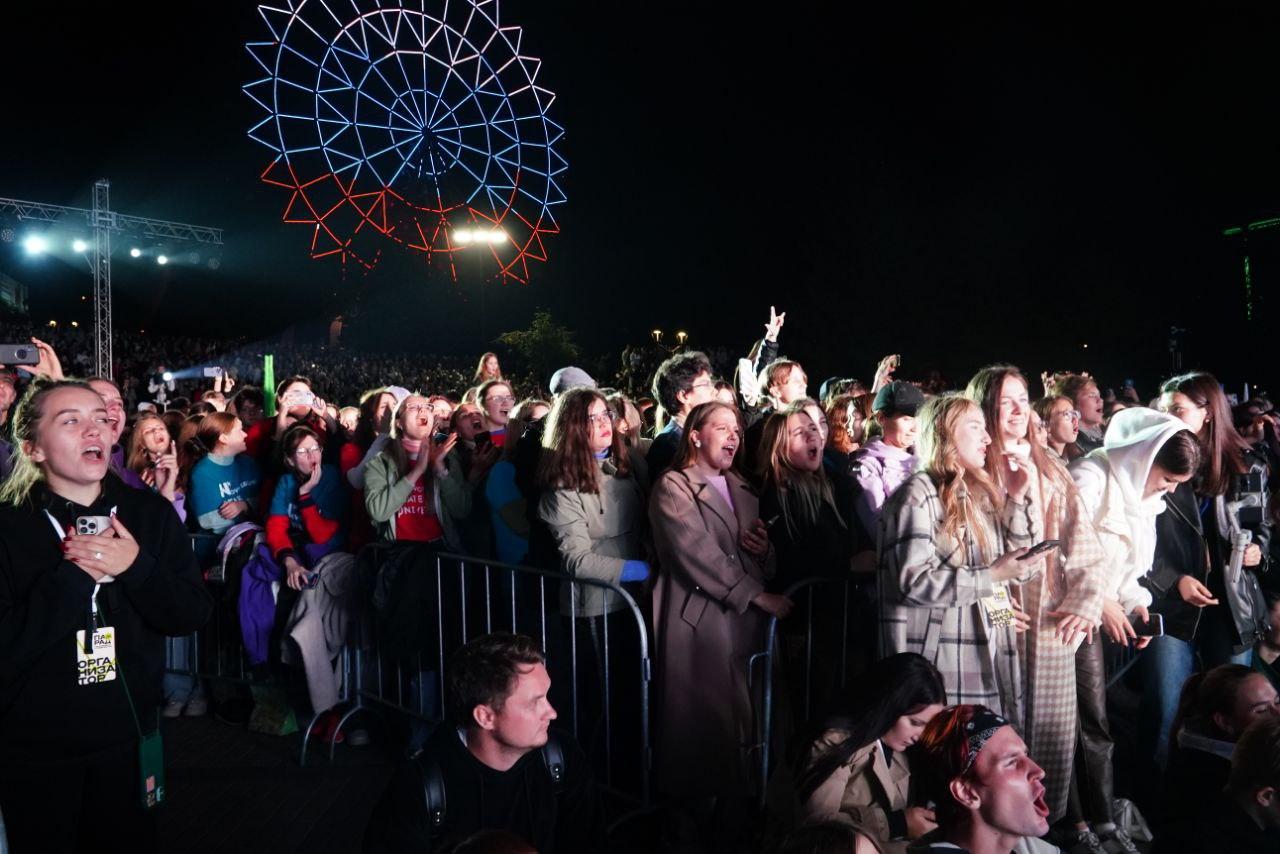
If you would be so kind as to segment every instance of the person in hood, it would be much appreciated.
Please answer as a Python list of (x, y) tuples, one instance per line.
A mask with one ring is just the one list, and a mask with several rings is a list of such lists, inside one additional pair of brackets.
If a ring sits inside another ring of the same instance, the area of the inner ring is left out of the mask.
[[(155, 812), (144, 807), (140, 741), (156, 734), (165, 660), (165, 638), (190, 634), (206, 622), (212, 607), (184, 529), (166, 500), (157, 493), (129, 488), (109, 472), (113, 425), (105, 400), (85, 382), (36, 380), (28, 388), (13, 417), (18, 454), (14, 471), (0, 491), (0, 676), (0, 805), (14, 851), (95, 851), (127, 838), (130, 851), (157, 851)], [(87, 517), (106, 528), (91, 535)]]
[[(1193, 476), (1199, 464), (1199, 448), (1194, 435), (1176, 418), (1147, 408), (1133, 408), (1117, 413), (1105, 434), (1103, 446), (1076, 460), (1069, 469), (1106, 555), (1101, 619), (1103, 632), (1118, 644), (1144, 647), (1151, 638), (1139, 638), (1129, 619), (1130, 613), (1147, 622), (1153, 597), (1140, 582), (1152, 568), (1156, 547), (1156, 520), (1166, 507), (1164, 497)], [(1114, 747), (1106, 714), (1105, 677), (1099, 649), (1077, 657), (1077, 684), (1082, 732), (1088, 734), (1077, 754), (1071, 813), (1100, 839), (1114, 837), (1120, 850), (1136, 850), (1114, 820), (1112, 805), (1113, 775), (1111, 759)]]
[[(485, 828), (512, 832), (545, 854), (588, 854), (604, 850), (605, 831), (603, 807), (585, 754), (568, 733), (549, 729), (557, 714), (548, 697), (551, 682), (542, 653), (530, 637), (495, 632), (470, 641), (455, 653), (449, 664), (448, 707), (451, 719), (437, 727), (420, 755), (400, 765), (369, 823), (364, 843), (367, 854), (441, 851)], [(443, 787), (443, 812), (436, 827), (429, 815), (424, 787), (433, 781)], [(561, 780), (554, 779), (546, 747), (552, 738), (558, 747)]]

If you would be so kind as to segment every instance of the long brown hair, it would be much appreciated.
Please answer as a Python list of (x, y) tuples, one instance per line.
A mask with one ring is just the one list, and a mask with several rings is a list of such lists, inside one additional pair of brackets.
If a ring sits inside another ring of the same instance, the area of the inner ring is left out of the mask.
[(761, 474), (766, 485), (776, 490), (781, 511), (789, 534), (794, 537), (800, 534), (802, 530), (816, 523), (823, 504), (829, 505), (843, 525), (843, 519), (836, 505), (830, 480), (822, 466), (813, 472), (798, 469), (791, 463), (788, 451), (789, 433), (786, 422), (792, 417), (803, 416), (812, 423), (812, 419), (806, 411), (804, 404), (813, 402), (806, 399), (792, 404), (782, 411), (771, 414), (765, 422), (760, 444)]
[[(986, 458), (985, 469), (994, 484), (1000, 484), (1004, 445), (999, 426), (1001, 392), (1005, 380), (1011, 377), (1021, 382), (1027, 390), (1030, 400), (1030, 388), (1025, 377), (1017, 367), (1010, 365), (993, 365), (981, 369), (969, 382), (965, 391), (965, 396), (980, 406), (986, 419), (987, 432), (992, 441)], [(1026, 433), (1022, 438), (1029, 442), (1031, 461), (1040, 475), (1048, 477), (1061, 492), (1067, 495), (1075, 495), (1074, 480), (1063, 465), (1052, 457), (1036, 441), (1032, 421), (1029, 416)], [(1028, 413), (1033, 408), (1029, 404)]]
[[(564, 393), (557, 398), (546, 420), (543, 436), (544, 453), (540, 462), (540, 480), (544, 488), (552, 490), (560, 489), (593, 494), (599, 494), (601, 472), (600, 467), (590, 447), (589, 438), (591, 426), (588, 416), (591, 406), (598, 400), (606, 404), (606, 412), (610, 412), (606, 397), (596, 389), (578, 388)], [(613, 429), (610, 453), (619, 478), (629, 475), (628, 452), (619, 431)]]
[[(855, 450), (855, 445), (861, 445), (861, 430), (856, 436), (851, 434), (848, 428), (850, 409), (854, 404), (855, 396), (850, 394), (839, 394), (831, 400), (826, 409), (829, 428), (828, 445), (841, 453), (850, 454)], [(858, 428), (861, 426), (860, 412)]]
[(1248, 442), (1235, 429), (1230, 408), (1218, 382), (1212, 375), (1204, 372), (1193, 372), (1171, 378), (1163, 383), (1160, 389), (1161, 394), (1181, 393), (1207, 412), (1208, 417), (1197, 438), (1201, 447), (1200, 481), (1196, 490), (1201, 494), (1217, 496), (1224, 495), (1231, 489), (1234, 475), (1247, 471), (1245, 455), (1250, 449)]
[(938, 490), (943, 509), (942, 531), (957, 541), (962, 541), (962, 529), (972, 533), (976, 542), (986, 557), (994, 557), (997, 544), (988, 541), (988, 526), (982, 517), (992, 518), (1001, 505), (999, 492), (984, 469), (967, 469), (960, 459), (953, 440), (960, 417), (973, 410), (981, 411), (977, 404), (963, 395), (951, 393), (928, 400), (917, 414), (918, 429), (916, 447), (919, 470), (926, 472)]

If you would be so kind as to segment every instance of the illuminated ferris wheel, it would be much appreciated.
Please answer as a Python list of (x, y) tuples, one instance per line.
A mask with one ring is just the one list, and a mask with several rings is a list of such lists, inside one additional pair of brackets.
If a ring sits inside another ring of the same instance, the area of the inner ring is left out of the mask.
[(272, 40), (248, 43), (248, 51), (266, 74), (243, 89), (267, 114), (249, 130), (249, 136), (274, 152), (261, 180), (289, 191), (283, 220), (312, 227), (311, 256), (373, 266), (384, 249), (393, 245), (424, 253), (432, 262), (444, 263), (456, 280), (459, 253), (484, 253), (500, 278), (528, 282), (530, 261), (546, 261), (545, 235), (559, 233), (553, 210), (566, 200), (560, 184), (568, 165), (556, 149), (565, 131), (547, 115), (555, 96), (536, 82), (542, 61), (521, 53), (521, 28), (500, 23), (498, 0), (407, 0), (401, 3), (372, 0), (284, 0), (279, 7), (259, 6)]

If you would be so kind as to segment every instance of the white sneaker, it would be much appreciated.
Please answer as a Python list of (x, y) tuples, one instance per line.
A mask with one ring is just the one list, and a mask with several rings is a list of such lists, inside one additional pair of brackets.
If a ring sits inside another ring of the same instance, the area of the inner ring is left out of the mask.
[(1123, 828), (1118, 827), (1101, 837), (1104, 849), (1111, 854), (1139, 854), (1139, 850)]
[(182, 715), (183, 710), (186, 705), (186, 701), (176, 700), (170, 700), (165, 703), (161, 713), (164, 718), (177, 718)]

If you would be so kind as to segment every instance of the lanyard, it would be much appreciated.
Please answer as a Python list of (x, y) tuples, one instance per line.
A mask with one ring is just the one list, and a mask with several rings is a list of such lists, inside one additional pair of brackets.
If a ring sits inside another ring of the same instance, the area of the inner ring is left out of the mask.
[[(96, 583), (90, 598), (90, 606), (85, 636), (86, 642), (90, 642), (96, 629), (102, 627), (96, 599), (102, 583)], [(140, 740), (143, 736), (139, 719), (123, 671), (122, 665), (117, 655), (116, 667)], [(45, 514), (56, 533), (60, 543), (66, 539), (65, 530), (58, 520), (46, 509)], [(113, 507), (111, 511), (114, 515), (117, 509)]]
[[(91, 636), (93, 629), (97, 628), (99, 614), (97, 598), (102, 582), (97, 582), (91, 595), (86, 637)], [(61, 544), (66, 538), (65, 529), (47, 508), (44, 513), (52, 526)], [(115, 513), (117, 508), (113, 507), (111, 513)]]

